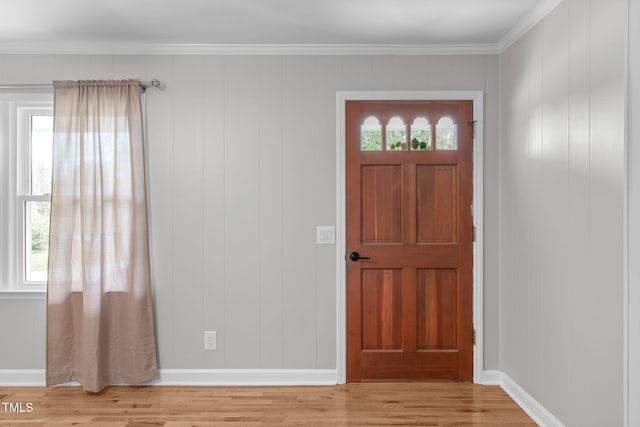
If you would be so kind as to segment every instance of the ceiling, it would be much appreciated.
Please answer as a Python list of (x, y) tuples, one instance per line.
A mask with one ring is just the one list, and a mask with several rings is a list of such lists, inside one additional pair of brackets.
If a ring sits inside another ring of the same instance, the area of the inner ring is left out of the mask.
[(102, 45), (125, 46), (129, 45), (164, 46), (246, 45), (259, 46), (271, 45), (358, 46), (496, 46), (550, 0), (54, 0), (7, 0), (3, 2), (0, 17), (0, 50), (31, 50), (47, 46)]

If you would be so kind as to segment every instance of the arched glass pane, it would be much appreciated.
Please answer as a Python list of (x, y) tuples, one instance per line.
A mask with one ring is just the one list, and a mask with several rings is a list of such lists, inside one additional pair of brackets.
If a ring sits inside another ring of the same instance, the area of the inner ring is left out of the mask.
[(436, 150), (457, 150), (457, 126), (450, 117), (445, 116), (441, 118), (438, 122), (436, 126)]
[(411, 125), (410, 144), (412, 150), (432, 150), (432, 137), (431, 126), (426, 118), (422, 117), (416, 117)]
[(402, 119), (397, 116), (393, 116), (389, 121), (386, 128), (386, 146), (387, 150), (406, 150), (407, 146), (406, 141), (407, 137), (406, 126)]
[(377, 118), (372, 115), (364, 120), (361, 126), (361, 151), (382, 151), (382, 127)]

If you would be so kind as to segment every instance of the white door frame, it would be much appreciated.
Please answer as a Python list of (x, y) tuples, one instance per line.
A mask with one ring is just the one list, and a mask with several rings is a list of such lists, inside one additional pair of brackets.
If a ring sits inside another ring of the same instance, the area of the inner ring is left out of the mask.
[(345, 259), (346, 249), (346, 204), (345, 145), (345, 101), (386, 100), (472, 100), (474, 120), (476, 120), (473, 144), (473, 221), (476, 228), (473, 249), (473, 326), (475, 330), (475, 340), (473, 360), (473, 379), (475, 383), (483, 383), (483, 132), (483, 91), (349, 91), (347, 92), (337, 92), (336, 98), (337, 124), (336, 152), (337, 164), (337, 199), (336, 204), (337, 210), (336, 239), (337, 281), (337, 383), (342, 384), (346, 383), (346, 263)]

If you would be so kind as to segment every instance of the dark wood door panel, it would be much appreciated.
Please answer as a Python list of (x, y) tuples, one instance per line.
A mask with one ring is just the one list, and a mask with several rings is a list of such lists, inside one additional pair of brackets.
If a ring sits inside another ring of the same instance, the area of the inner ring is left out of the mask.
[(361, 167), (361, 200), (362, 212), (361, 216), (362, 242), (366, 244), (398, 243), (402, 242), (403, 226), (402, 217), (403, 213), (402, 204), (402, 169), (400, 165), (370, 165)]
[(386, 352), (366, 352), (362, 353), (362, 380), (369, 381), (459, 381), (459, 354), (455, 351), (441, 351), (408, 353)]
[(402, 271), (398, 269), (373, 269), (362, 271), (362, 286), (361, 290), (362, 300), (362, 350), (377, 350), (402, 349)]
[(457, 179), (457, 165), (417, 165), (416, 170), (417, 226), (417, 243), (452, 243), (458, 241), (457, 228), (457, 204), (458, 196)]
[(427, 350), (457, 349), (457, 308), (458, 304), (457, 297), (458, 292), (457, 269), (441, 269), (419, 269), (418, 274), (418, 290), (417, 294), (418, 312), (418, 349)]

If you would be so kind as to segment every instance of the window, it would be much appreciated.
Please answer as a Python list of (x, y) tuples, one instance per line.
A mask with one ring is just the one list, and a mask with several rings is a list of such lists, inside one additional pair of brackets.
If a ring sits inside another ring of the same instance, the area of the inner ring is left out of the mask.
[(402, 118), (398, 116), (393, 116), (389, 121), (386, 127), (387, 133), (386, 137), (387, 145), (387, 150), (406, 150), (407, 145), (406, 142), (407, 134), (406, 130), (406, 126)]
[(416, 117), (411, 125), (411, 150), (432, 150), (432, 137), (431, 126), (428, 120), (424, 117)]
[(438, 122), (436, 126), (436, 150), (457, 150), (457, 126), (450, 117), (445, 116), (441, 118)]
[(18, 107), (18, 129), (17, 138), (19, 158), (18, 173), (18, 216), (21, 223), (19, 240), (21, 277), (24, 284), (46, 284), (47, 278), (50, 201), (53, 131), (53, 120), (51, 108)]
[(0, 94), (0, 178), (2, 182), (0, 189), (1, 204), (0, 209), (0, 290), (27, 291), (45, 290), (47, 279), (49, 224), (53, 131), (53, 115), (52, 96), (48, 94)]
[(374, 116), (369, 116), (360, 124), (360, 151), (383, 151), (383, 145), (385, 151), (406, 151), (408, 146), (411, 151), (446, 151), (457, 150), (457, 125), (450, 116), (444, 116), (432, 123), (426, 116), (418, 115), (405, 122), (406, 117), (395, 115), (389, 119), (386, 124), (381, 124), (378, 118)]
[(382, 151), (382, 127), (377, 118), (373, 116), (369, 116), (361, 125), (361, 151)]

